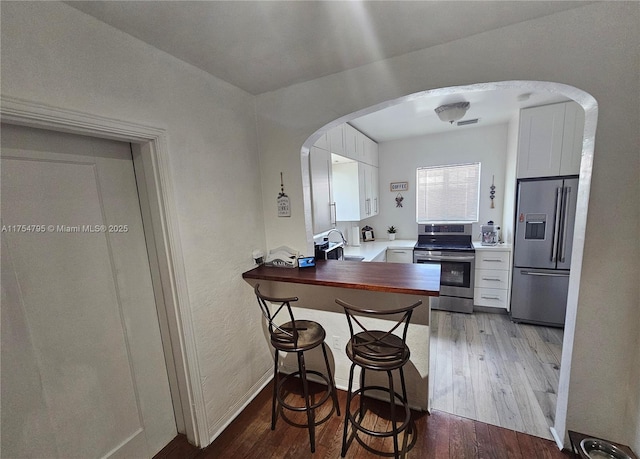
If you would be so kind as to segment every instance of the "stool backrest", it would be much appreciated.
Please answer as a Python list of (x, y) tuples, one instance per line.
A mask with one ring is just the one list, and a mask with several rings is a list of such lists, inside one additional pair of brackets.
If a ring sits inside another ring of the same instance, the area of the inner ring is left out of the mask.
[[(335, 302), (343, 307), (346, 315), (351, 336), (351, 343), (354, 353), (367, 359), (382, 360), (401, 358), (406, 349), (406, 337), (409, 323), (414, 309), (422, 304), (421, 300), (407, 306), (390, 310), (373, 309), (356, 306), (336, 298)], [(385, 330), (381, 330), (377, 326), (374, 330), (363, 324), (362, 317), (372, 317), (382, 319), (395, 315), (399, 317), (389, 323)], [(402, 340), (388, 339), (397, 330), (399, 330), (397, 335)]]
[[(273, 343), (280, 343), (285, 345), (290, 344), (297, 346), (298, 336), (298, 331), (295, 322), (290, 303), (298, 301), (298, 297), (281, 298), (265, 296), (259, 290), (259, 284), (255, 284), (254, 291), (263, 315), (268, 324), (269, 332)], [(275, 319), (282, 310), (287, 310), (290, 321), (287, 327), (281, 327), (275, 323)], [(277, 308), (274, 313), (271, 313), (270, 308), (267, 302), (274, 304), (281, 304)]]

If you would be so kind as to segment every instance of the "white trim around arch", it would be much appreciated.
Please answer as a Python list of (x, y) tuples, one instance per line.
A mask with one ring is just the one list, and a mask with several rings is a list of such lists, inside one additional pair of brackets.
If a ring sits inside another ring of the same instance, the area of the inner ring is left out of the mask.
[(305, 213), (305, 226), (309, 250), (313, 250), (313, 239), (308, 155), (311, 147), (321, 135), (336, 126), (389, 107), (423, 97), (482, 91), (518, 88), (524, 93), (528, 92), (543, 91), (564, 96), (577, 102), (585, 112), (585, 122), (579, 180), (576, 217), (566, 316), (558, 392), (554, 425), (551, 432), (559, 448), (562, 449), (567, 440), (567, 415), (569, 407), (569, 387), (580, 282), (582, 268), (587, 218), (593, 163), (595, 137), (598, 115), (598, 104), (594, 97), (581, 89), (561, 83), (538, 81), (515, 80), (472, 84), (464, 86), (454, 86), (427, 90), (383, 102), (357, 111), (333, 120), (316, 131), (306, 140), (301, 149), (301, 166)]
[(50, 106), (12, 97), (0, 96), (0, 118), (3, 123), (7, 123), (129, 142), (133, 145), (134, 161), (145, 227), (149, 221), (151, 227), (147, 243), (152, 271), (156, 273), (154, 286), (168, 371), (176, 420), (178, 431), (185, 434), (190, 442), (198, 446), (208, 443), (209, 439), (204, 400), (197, 361), (197, 353), (190, 308), (171, 178), (169, 171), (169, 156), (165, 130), (126, 121), (113, 119)]

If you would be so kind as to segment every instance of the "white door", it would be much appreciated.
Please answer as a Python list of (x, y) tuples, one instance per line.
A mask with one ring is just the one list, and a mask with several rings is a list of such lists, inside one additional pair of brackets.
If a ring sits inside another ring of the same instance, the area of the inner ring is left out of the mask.
[(2, 238), (1, 410), (2, 432), (1, 456), (9, 458), (88, 458), (92, 457), (151, 458), (177, 434), (143, 231), (130, 147), (125, 143), (15, 126), (3, 125), (1, 170)]

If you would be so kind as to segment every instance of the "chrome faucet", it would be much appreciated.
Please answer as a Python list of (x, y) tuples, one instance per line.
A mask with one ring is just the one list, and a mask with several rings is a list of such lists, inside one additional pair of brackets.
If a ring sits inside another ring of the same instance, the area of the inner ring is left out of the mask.
[(337, 232), (340, 236), (344, 245), (347, 245), (347, 242), (343, 234), (339, 229), (335, 228), (329, 230), (326, 235), (327, 241), (329, 237), (333, 232)]

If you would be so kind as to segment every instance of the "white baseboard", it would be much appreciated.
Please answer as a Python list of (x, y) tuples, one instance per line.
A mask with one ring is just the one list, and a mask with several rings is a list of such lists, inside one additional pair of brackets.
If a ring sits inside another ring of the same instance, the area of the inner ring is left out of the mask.
[(232, 422), (233, 422), (247, 406), (262, 390), (273, 378), (273, 371), (270, 369), (248, 390), (244, 397), (231, 407), (223, 418), (211, 426), (210, 431), (210, 439), (208, 444), (200, 446), (203, 448), (212, 443), (228, 426)]
[(562, 450), (564, 447), (564, 439), (561, 439), (556, 430), (555, 427), (550, 427), (550, 430), (553, 437), (559, 449)]

